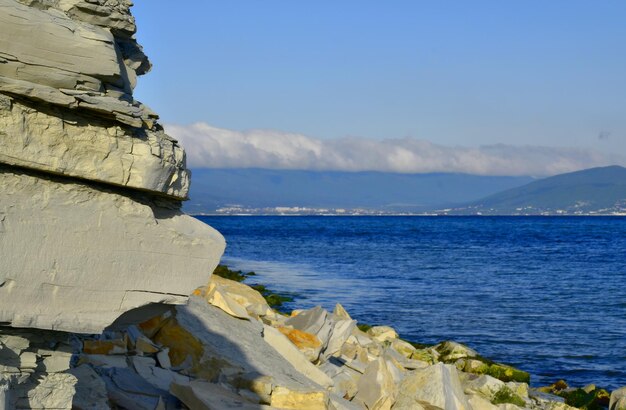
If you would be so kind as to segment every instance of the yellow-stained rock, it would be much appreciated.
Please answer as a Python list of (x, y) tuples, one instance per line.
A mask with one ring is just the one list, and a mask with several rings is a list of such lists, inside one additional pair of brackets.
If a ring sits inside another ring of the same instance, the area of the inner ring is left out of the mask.
[(205, 297), (207, 292), (207, 287), (203, 286), (196, 289), (192, 292), (192, 295), (196, 296)]
[(259, 292), (249, 286), (239, 282), (220, 277), (212, 274), (210, 283), (214, 283), (222, 288), (222, 290), (239, 303), (245, 307), (252, 304), (256, 304), (267, 305), (267, 302)]
[(300, 330), (282, 326), (277, 329), (284, 335), (295, 345), (300, 349), (309, 348), (316, 348), (320, 347), (322, 343), (317, 336)]
[(238, 377), (235, 382), (235, 387), (248, 390), (259, 396), (261, 404), (269, 404), (271, 401), (271, 395), (274, 388), (272, 376), (260, 375), (257, 373), (247, 373)]
[(322, 343), (316, 335), (303, 331), (288, 327), (280, 326), (276, 328), (284, 335), (306, 356), (309, 361), (314, 362), (318, 359), (322, 347)]
[(175, 319), (170, 319), (163, 324), (153, 338), (153, 340), (161, 345), (169, 348), (169, 356), (172, 366), (176, 367), (181, 365), (189, 357), (191, 361), (190, 365), (197, 365), (200, 361), (204, 353), (204, 349), (201, 342), (191, 333), (179, 325)]
[(166, 323), (171, 319), (171, 312), (166, 312), (164, 315), (156, 316), (146, 321), (139, 324), (138, 327), (148, 338), (152, 339), (153, 337), (161, 328)]
[(321, 391), (296, 391), (290, 390), (284, 387), (277, 386), (274, 389), (271, 396), (271, 406), (283, 409), (312, 410), (328, 409), (328, 403), (329, 397), (327, 392)]
[(144, 336), (139, 336), (135, 343), (135, 350), (142, 353), (147, 354), (152, 354), (156, 353), (160, 350), (151, 340)]
[(103, 340), (85, 340), (83, 343), (83, 352), (87, 354), (100, 354), (104, 355), (121, 354), (127, 354), (127, 346), (128, 342), (126, 338), (121, 339)]
[(231, 316), (243, 319), (249, 319), (250, 317), (246, 309), (234, 299), (219, 286), (215, 283), (210, 283), (207, 289), (205, 298), (208, 303), (219, 308)]

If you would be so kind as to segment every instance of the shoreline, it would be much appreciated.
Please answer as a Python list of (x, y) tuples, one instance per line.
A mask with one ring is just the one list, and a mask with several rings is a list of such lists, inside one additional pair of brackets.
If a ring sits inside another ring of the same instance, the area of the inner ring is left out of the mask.
[[(479, 368), (465, 365), (465, 363), (460, 363), (455, 359), (442, 361), (446, 363), (455, 365), (459, 371), (464, 371), (475, 374), (484, 374), (506, 382), (510, 381), (527, 383), (530, 388), (542, 393), (551, 394), (563, 398), (566, 404), (580, 408), (593, 409), (608, 408), (610, 395), (609, 390), (601, 386), (591, 383), (584, 386), (571, 386), (562, 378), (557, 377), (552, 385), (531, 386), (532, 375), (521, 368), (514, 367), (505, 363), (496, 362), (489, 358), (485, 358), (466, 345), (447, 339), (434, 344), (425, 344), (418, 341), (404, 339), (397, 333), (398, 340), (409, 344), (418, 349), (431, 349), (448, 343), (453, 346), (450, 351), (455, 351), (455, 355), (464, 354), (458, 352), (474, 352), (475, 356), (471, 358), (488, 365)], [(259, 286), (270, 291), (272, 296), (282, 295), (287, 299), (277, 304), (271, 304), (272, 298), (266, 298), (270, 307), (284, 315), (289, 315), (289, 310), (285, 310), (282, 302), (288, 302), (293, 305), (297, 304), (300, 294), (291, 292), (287, 293), (274, 289), (270, 290), (263, 284), (249, 285), (246, 280), (257, 276), (257, 272), (247, 272), (231, 269), (225, 265), (219, 265), (214, 274), (228, 279), (235, 280), (254, 289)], [(357, 322), (356, 327), (363, 332), (367, 332), (373, 328), (383, 328), (394, 329), (385, 324), (373, 324)], [(290, 311), (298, 313), (304, 310), (296, 308)]]

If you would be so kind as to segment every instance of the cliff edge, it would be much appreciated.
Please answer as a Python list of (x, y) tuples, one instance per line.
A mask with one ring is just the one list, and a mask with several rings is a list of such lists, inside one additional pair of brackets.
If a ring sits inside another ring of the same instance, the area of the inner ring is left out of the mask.
[(175, 140), (164, 133), (156, 114), (132, 97), (137, 77), (150, 70), (150, 64), (134, 37), (136, 29), (130, 10), (131, 2), (123, 0), (0, 0), (0, 249), (0, 322), (14, 327), (47, 329), (83, 333), (99, 333), (125, 311), (155, 303), (181, 304), (198, 285), (207, 282), (226, 245), (219, 232), (180, 212), (181, 200), (187, 198), (190, 174), (185, 165), (185, 153)]

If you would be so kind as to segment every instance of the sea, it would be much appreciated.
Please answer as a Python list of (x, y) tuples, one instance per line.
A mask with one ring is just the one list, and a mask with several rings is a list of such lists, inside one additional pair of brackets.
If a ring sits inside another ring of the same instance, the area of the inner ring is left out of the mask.
[(392, 325), (405, 340), (430, 344), (452, 340), (468, 345), (492, 360), (509, 364), (529, 372), (532, 386), (548, 385), (562, 378), (571, 386), (583, 386), (592, 383), (610, 390), (626, 385), (626, 217), (539, 217), (301, 216), (198, 216), (200, 220), (219, 230), (226, 237), (227, 247), (222, 262), (232, 268), (257, 273), (248, 282), (262, 283), (272, 290), (294, 295), (294, 299), (285, 308), (308, 308), (319, 305), (331, 311), (339, 301), (359, 323)]

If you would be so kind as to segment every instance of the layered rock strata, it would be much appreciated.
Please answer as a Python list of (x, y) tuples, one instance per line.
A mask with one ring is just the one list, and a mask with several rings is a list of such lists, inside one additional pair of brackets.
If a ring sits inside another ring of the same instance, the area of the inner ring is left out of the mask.
[(217, 264), (225, 246), (222, 236), (211, 228), (180, 212), (180, 201), (187, 198), (190, 174), (185, 165), (185, 154), (177, 142), (164, 133), (155, 113), (134, 99), (132, 94), (137, 77), (150, 69), (150, 64), (134, 37), (135, 23), (130, 11), (131, 1), (124, 0), (0, 0), (0, 256), (0, 322), (15, 327), (29, 327), (85, 333), (99, 333), (125, 311), (145, 305), (157, 303), (183, 304), (194, 288), (206, 282)]
[[(132, 97), (137, 76), (149, 71), (151, 65), (134, 38), (135, 26), (128, 0), (0, 0), (0, 408), (70, 409), (75, 408), (107, 409), (114, 402), (132, 408), (174, 408), (180, 402), (171, 395), (167, 403), (136, 398), (126, 390), (159, 391), (130, 370), (77, 362), (80, 352), (105, 352), (81, 341), (84, 333), (99, 334), (121, 316), (135, 322), (165, 309), (166, 304), (184, 304), (195, 287), (207, 282), (225, 247), (224, 239), (216, 230), (180, 212), (181, 200), (187, 199), (190, 174), (186, 167), (184, 150), (157, 124), (157, 115)], [(139, 349), (156, 349), (146, 337), (132, 342)], [(134, 367), (149, 372), (150, 359), (133, 359)], [(127, 342), (118, 342), (115, 351), (128, 352)], [(185, 377), (172, 376), (173, 380), (183, 384)]]

